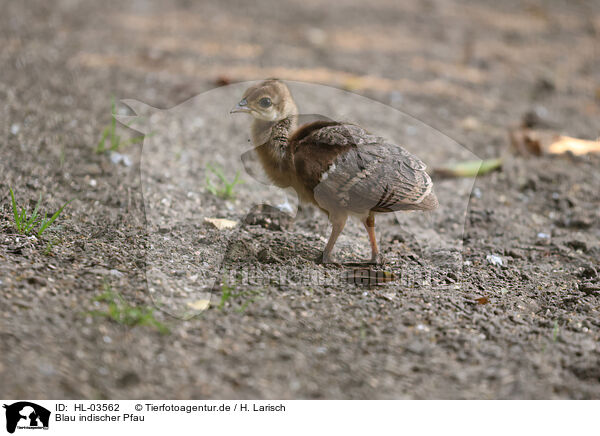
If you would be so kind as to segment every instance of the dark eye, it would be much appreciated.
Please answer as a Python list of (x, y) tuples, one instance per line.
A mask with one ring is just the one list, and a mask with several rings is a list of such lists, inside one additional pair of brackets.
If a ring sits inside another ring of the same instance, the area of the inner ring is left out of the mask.
[(267, 97), (265, 97), (259, 100), (259, 105), (264, 108), (267, 108), (271, 106), (272, 104), (271, 99)]

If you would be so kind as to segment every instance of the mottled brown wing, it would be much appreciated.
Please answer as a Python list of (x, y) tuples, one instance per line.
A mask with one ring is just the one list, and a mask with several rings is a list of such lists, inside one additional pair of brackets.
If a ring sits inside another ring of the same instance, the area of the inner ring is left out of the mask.
[(329, 207), (340, 207), (352, 212), (361, 213), (371, 210), (381, 212), (416, 209), (430, 209), (437, 205), (434, 194), (432, 180), (425, 171), (426, 167), (423, 162), (400, 146), (387, 142), (383, 138), (371, 134), (358, 126), (350, 124), (340, 124), (332, 126), (326, 126), (312, 132), (304, 140), (307, 144), (311, 143), (313, 147), (343, 149), (335, 157), (325, 173), (321, 175), (319, 182), (313, 189), (316, 201)]

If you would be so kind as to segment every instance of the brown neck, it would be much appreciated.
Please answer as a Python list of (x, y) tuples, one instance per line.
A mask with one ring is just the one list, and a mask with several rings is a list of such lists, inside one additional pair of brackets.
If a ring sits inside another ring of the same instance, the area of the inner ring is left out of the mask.
[(254, 120), (251, 127), (252, 142), (256, 147), (265, 144), (269, 142), (272, 146), (283, 149), (287, 148), (287, 142), (292, 133), (297, 127), (297, 115), (293, 115), (280, 121), (265, 121), (257, 119)]
[(251, 128), (251, 133), (254, 146), (257, 147), (268, 142), (277, 147), (286, 148), (288, 139), (297, 127), (298, 109), (293, 99), (291, 97), (284, 100), (283, 106), (279, 111), (286, 117), (278, 121), (267, 121), (254, 118)]
[(276, 122), (268, 122), (255, 120), (252, 125), (252, 139), (255, 145), (255, 149), (265, 171), (271, 180), (276, 185), (280, 187), (286, 187), (291, 186), (293, 179), (291, 169), (293, 165), (293, 158), (288, 147), (288, 141), (295, 128), (297, 121), (295, 115)]

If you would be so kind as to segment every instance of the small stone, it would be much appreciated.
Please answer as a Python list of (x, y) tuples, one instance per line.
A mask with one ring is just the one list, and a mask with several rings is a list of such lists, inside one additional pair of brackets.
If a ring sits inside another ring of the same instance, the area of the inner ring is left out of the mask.
[(537, 238), (540, 239), (550, 239), (550, 235), (548, 233), (540, 232), (537, 234)]
[(133, 386), (139, 384), (141, 380), (139, 376), (134, 372), (132, 371), (128, 371), (116, 382), (122, 387), (126, 387)]
[(468, 116), (462, 120), (460, 124), (463, 129), (471, 131), (479, 129), (481, 125), (480, 121), (474, 117), (470, 116)]
[(132, 166), (132, 162), (129, 156), (120, 153), (115, 151), (112, 151), (110, 155), (111, 162), (115, 164), (123, 163), (126, 167)]
[(280, 211), (287, 213), (293, 213), (293, 208), (286, 197), (284, 202), (276, 206)]
[(244, 225), (258, 225), (267, 229), (280, 231), (281, 230), (290, 228), (293, 224), (294, 219), (291, 215), (283, 211), (283, 207), (279, 208), (276, 208), (267, 204), (256, 205), (245, 217), (244, 220)]
[(260, 251), (257, 255), (257, 259), (262, 263), (277, 263), (280, 261), (271, 251), (268, 247)]
[(578, 240), (572, 240), (568, 242), (567, 243), (568, 246), (575, 250), (581, 250), (582, 252), (586, 252), (587, 250), (587, 245), (584, 241)]
[(600, 283), (583, 283), (579, 285), (579, 290), (589, 295), (597, 293), (600, 293)]
[[(582, 268), (579, 275), (583, 278), (589, 279), (593, 279), (599, 276), (598, 271), (594, 267), (593, 265), (589, 265), (583, 268)], [(0, 283), (1, 285), (1, 280)]]
[(123, 273), (115, 269), (112, 269), (109, 271), (110, 275), (117, 277), (123, 277), (124, 275)]
[(488, 254), (486, 257), (487, 262), (492, 265), (497, 266), (502, 266), (503, 264), (503, 260), (499, 255), (495, 254)]
[(514, 259), (522, 259), (526, 258), (526, 253), (524, 250), (518, 249), (512, 249), (508, 251), (507, 254)]

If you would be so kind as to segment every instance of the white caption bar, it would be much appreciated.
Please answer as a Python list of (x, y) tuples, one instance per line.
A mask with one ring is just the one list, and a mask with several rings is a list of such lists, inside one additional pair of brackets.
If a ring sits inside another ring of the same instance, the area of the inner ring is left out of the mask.
[(142, 434), (147, 431), (151, 434), (252, 434), (269, 435), (294, 434), (400, 434), (471, 435), (542, 434), (547, 435), (588, 434), (591, 429), (597, 430), (596, 414), (600, 405), (598, 401), (579, 402), (575, 401), (304, 401), (128, 401), (73, 401), (3, 400), (4, 409), (0, 421), (0, 434), (41, 435), (32, 430), (44, 429), (43, 435), (73, 435)]

